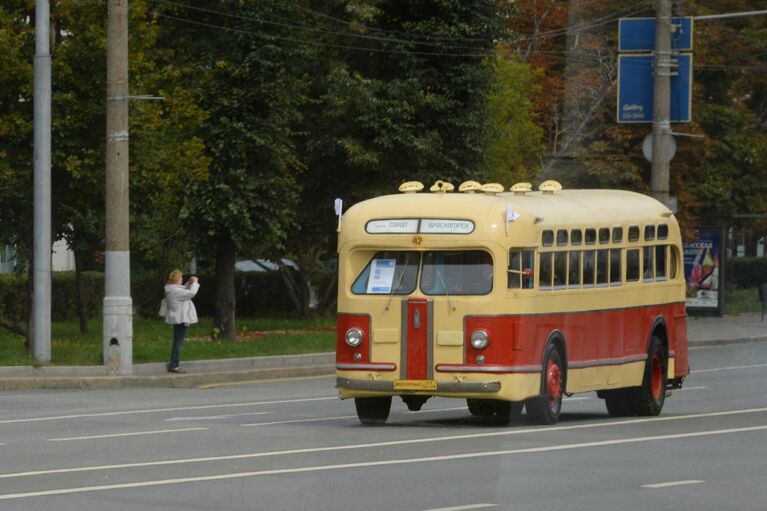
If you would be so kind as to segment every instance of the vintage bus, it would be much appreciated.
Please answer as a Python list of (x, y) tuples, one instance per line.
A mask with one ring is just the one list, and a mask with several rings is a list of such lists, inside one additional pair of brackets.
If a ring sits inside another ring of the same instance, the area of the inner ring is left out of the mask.
[(432, 395), (466, 399), (471, 414), (505, 422), (525, 411), (539, 423), (554, 424), (559, 416), (564, 395), (596, 391), (611, 416), (658, 415), (671, 388), (679, 388), (688, 372), (685, 292), (679, 227), (671, 211), (653, 198), (633, 192), (614, 190), (564, 190), (556, 181), (544, 181), (535, 192), (529, 183), (518, 183), (504, 194), (502, 185), (464, 182), (456, 192), (450, 183), (439, 181), (424, 193), (421, 182), (404, 183), (397, 194), (378, 197), (355, 204), (339, 220), (339, 273), (336, 364), (339, 398), (354, 398), (358, 416), (363, 425), (387, 421), (393, 396), (400, 396), (410, 410), (419, 410)]

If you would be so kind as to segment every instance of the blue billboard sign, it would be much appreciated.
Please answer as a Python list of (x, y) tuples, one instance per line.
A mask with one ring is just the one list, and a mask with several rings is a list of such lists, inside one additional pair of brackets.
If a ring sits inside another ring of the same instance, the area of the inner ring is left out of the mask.
[[(653, 119), (653, 94), (654, 88), (653, 71), (654, 57), (650, 55), (619, 55), (617, 122), (622, 123), (651, 123)], [(692, 56), (688, 54), (681, 54), (673, 57), (677, 65), (676, 69), (677, 73), (670, 79), (671, 100), (670, 105), (670, 122), (691, 122), (692, 76)]]
[[(619, 51), (653, 51), (655, 47), (656, 18), (621, 18), (619, 22)], [(693, 17), (673, 17), (671, 22), (672, 26), (671, 43), (672, 50), (685, 51), (691, 51), (693, 47)]]

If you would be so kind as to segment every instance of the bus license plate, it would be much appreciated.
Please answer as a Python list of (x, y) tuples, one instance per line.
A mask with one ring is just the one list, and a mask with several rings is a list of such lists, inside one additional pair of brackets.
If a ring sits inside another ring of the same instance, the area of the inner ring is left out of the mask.
[(394, 390), (426, 391), (437, 391), (437, 380), (394, 380)]

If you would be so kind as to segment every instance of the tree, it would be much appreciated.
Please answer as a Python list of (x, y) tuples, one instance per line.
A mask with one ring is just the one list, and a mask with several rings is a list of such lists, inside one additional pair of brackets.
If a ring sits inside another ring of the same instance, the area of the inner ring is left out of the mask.
[(165, 66), (182, 65), (189, 88), (196, 92), (208, 120), (195, 131), (204, 144), (209, 161), (206, 178), (188, 182), (183, 191), (183, 203), (179, 217), (187, 234), (197, 243), (200, 252), (213, 254), (215, 261), (216, 309), (214, 323), (224, 338), (235, 338), (234, 266), (237, 252), (253, 248), (275, 252), (280, 250), (293, 217), (298, 193), (297, 179), (302, 167), (295, 155), (293, 140), (295, 125), (300, 118), (306, 80), (303, 63), (312, 60), (312, 47), (303, 43), (305, 35), (290, 25), (302, 16), (293, 4), (272, 0), (265, 2), (223, 3), (207, 2), (197, 7), (161, 4), (155, 9), (162, 32), (160, 42), (167, 59)]

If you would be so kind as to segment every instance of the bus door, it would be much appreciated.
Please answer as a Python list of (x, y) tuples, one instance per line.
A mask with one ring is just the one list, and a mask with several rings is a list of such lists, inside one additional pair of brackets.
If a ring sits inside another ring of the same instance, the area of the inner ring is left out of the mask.
[(402, 341), (402, 363), (401, 374), (403, 379), (412, 380), (433, 379), (433, 354), (432, 331), (433, 304), (428, 300), (420, 298), (410, 298), (403, 301), (402, 312), (403, 321), (402, 332), (404, 333)]

